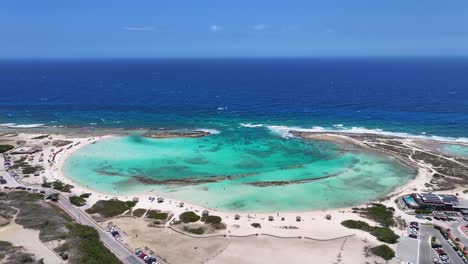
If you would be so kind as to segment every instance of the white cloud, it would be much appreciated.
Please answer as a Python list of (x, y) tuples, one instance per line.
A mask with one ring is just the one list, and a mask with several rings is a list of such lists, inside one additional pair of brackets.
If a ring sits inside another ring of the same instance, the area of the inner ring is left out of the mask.
[(254, 25), (252, 28), (252, 29), (257, 31), (261, 31), (265, 30), (269, 28), (269, 26), (265, 24), (256, 24), (258, 25)]
[(124, 30), (133, 31), (154, 31), (154, 28), (152, 27), (133, 27), (127, 26), (123, 28)]
[(220, 31), (221, 29), (221, 27), (217, 25), (211, 25), (209, 28), (209, 29), (211, 32), (215, 32), (215, 33)]

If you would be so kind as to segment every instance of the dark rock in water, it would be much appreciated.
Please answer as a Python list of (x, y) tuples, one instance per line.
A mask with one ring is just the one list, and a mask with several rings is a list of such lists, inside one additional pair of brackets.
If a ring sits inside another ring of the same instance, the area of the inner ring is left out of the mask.
[(292, 180), (284, 181), (270, 181), (256, 182), (244, 183), (246, 184), (258, 187), (280, 186), (286, 185), (297, 184), (302, 184), (325, 179), (329, 178), (336, 177), (342, 173), (335, 173), (337, 174), (333, 174), (320, 177), (305, 179)]
[(143, 133), (143, 137), (152, 138), (197, 138), (211, 135), (211, 133), (205, 131), (201, 131), (195, 130), (197, 131), (189, 132), (173, 132), (169, 131), (159, 132), (150, 131), (144, 134)]

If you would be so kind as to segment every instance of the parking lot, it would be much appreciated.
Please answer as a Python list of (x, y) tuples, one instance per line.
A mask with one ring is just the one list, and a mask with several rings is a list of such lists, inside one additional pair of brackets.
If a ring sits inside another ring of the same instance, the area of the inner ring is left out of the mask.
[[(465, 264), (463, 260), (457, 254), (447, 239), (443, 236), (439, 230), (435, 228), (431, 225), (421, 225), (420, 230), (419, 259), (418, 263), (422, 264), (429, 263), (446, 263), (461, 264)], [(432, 236), (436, 238), (438, 244), (441, 246), (438, 250), (445, 253), (438, 254), (435, 249), (431, 247), (431, 240)]]

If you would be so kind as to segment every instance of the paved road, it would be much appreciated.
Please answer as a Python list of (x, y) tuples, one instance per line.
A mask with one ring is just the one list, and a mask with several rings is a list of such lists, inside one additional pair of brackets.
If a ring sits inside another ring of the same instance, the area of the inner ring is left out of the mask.
[[(98, 232), (101, 240), (104, 244), (107, 247), (125, 264), (140, 264), (145, 263), (135, 256), (132, 251), (116, 240), (107, 232), (99, 225), (93, 220), (85, 213), (79, 209), (75, 207), (64, 197), (61, 194), (59, 199), (58, 204), (63, 208), (79, 222), (82, 224), (90, 226), (95, 228)], [(0, 155), (0, 176), (2, 176), (7, 180), (7, 184), (5, 186), (13, 187), (20, 186), (26, 186), (25, 184), (19, 183), (4, 170), (4, 160), (3, 155)], [(39, 188), (45, 190), (45, 188)]]
[[(453, 264), (464, 264), (460, 257), (457, 255), (451, 246), (438, 230), (434, 228), (430, 225), (421, 225), (420, 234), (421, 232), (421, 237), (425, 237), (429, 239), (433, 236), (435, 236), (442, 246), (444, 251), (445, 251), (452, 261)], [(419, 262), (421, 264), (432, 263), (432, 260), (438, 258), (436, 252), (431, 248), (429, 242), (425, 248), (430, 249), (428, 250), (420, 248), (421, 252)], [(423, 249), (427, 253), (423, 255)], [(422, 262), (427, 261), (428, 258), (430, 262)]]
[(418, 263), (422, 264), (427, 263), (432, 263), (433, 259), (437, 257), (438, 256), (434, 256), (435, 253), (431, 246), (430, 242), (431, 240), (432, 234), (433, 226), (429, 225), (420, 225), (419, 236), (419, 250)]

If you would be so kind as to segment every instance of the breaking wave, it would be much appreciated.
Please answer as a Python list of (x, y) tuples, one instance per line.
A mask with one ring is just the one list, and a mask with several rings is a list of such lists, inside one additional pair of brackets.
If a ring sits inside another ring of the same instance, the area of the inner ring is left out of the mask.
[(44, 124), (25, 124), (7, 123), (2, 123), (4, 124), (0, 124), (0, 127), (15, 128), (35, 128), (44, 126)]
[(196, 131), (200, 131), (209, 133), (213, 135), (216, 134), (220, 134), (220, 131), (215, 129), (211, 129), (201, 128), (199, 129), (195, 129)]
[(259, 124), (245, 123), (240, 123), (239, 125), (243, 127), (251, 128), (262, 127), (263, 127), (263, 124)]

